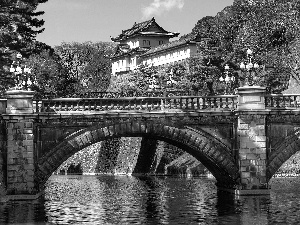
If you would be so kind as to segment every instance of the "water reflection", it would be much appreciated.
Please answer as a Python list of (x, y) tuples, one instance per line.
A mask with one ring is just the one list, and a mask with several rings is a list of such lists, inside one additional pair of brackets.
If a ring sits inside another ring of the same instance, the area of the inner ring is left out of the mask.
[(205, 179), (189, 179), (165, 177), (142, 177), (120, 176), (52, 176), (48, 181), (44, 197), (35, 202), (16, 202), (0, 203), (0, 224), (18, 223), (39, 224), (47, 223), (54, 224), (130, 224), (134, 223), (141, 224), (240, 224), (244, 225), (257, 224), (298, 224), (300, 220), (299, 209), (300, 211), (300, 196), (298, 192), (300, 185), (300, 179), (273, 179), (272, 184), (272, 189), (270, 197), (235, 197), (226, 193), (217, 191), (213, 180)]
[(45, 211), (43, 198), (38, 200), (34, 201), (17, 201), (4, 203), (0, 203), (0, 224), (21, 224), (23, 223), (34, 224), (39, 221), (44, 222), (48, 220), (45, 216)]

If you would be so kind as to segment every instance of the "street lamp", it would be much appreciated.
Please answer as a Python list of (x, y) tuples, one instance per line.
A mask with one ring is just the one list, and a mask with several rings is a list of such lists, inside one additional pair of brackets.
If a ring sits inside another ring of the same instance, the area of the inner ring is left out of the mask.
[(21, 90), (23, 89), (28, 90), (32, 83), (31, 69), (26, 66), (27, 65), (22, 64), (23, 58), (21, 54), (19, 53), (17, 53), (16, 58), (16, 60), (12, 63), (10, 68), (10, 72), (14, 74), (15, 81), (15, 85), (14, 89), (17, 90)]
[(222, 75), (219, 79), (220, 82), (225, 84), (225, 94), (231, 94), (231, 92), (232, 86), (235, 80), (235, 77), (232, 75), (231, 75), (229, 70), (230, 68), (228, 64), (226, 64), (224, 68), (225, 70), (225, 77), (224, 79)]
[(167, 86), (172, 87), (174, 87), (172, 86), (178, 84), (176, 83), (178, 82), (173, 79), (174, 77), (173, 69), (172, 69), (169, 74), (169, 76), (167, 82)]
[(259, 67), (258, 63), (255, 62), (253, 65), (253, 54), (252, 50), (248, 49), (246, 53), (247, 53), (247, 62), (241, 62), (240, 67), (240, 68), (245, 74), (245, 82), (246, 86), (252, 86), (254, 85), (257, 78), (256, 77), (256, 72)]
[(149, 86), (150, 90), (158, 89), (160, 86), (158, 85), (158, 81), (156, 80), (155, 75), (152, 75), (150, 81), (150, 85)]

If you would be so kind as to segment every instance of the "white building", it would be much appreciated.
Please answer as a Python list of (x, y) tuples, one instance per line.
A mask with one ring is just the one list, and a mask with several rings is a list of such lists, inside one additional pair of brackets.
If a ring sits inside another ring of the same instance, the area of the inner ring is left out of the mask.
[(196, 42), (192, 40), (180, 40), (169, 42), (170, 38), (177, 37), (179, 33), (168, 32), (157, 24), (154, 18), (144, 22), (134, 24), (132, 28), (125, 30), (123, 30), (121, 34), (111, 40), (115, 42), (120, 42), (115, 53), (111, 58), (112, 66), (112, 73), (115, 74), (125, 73), (132, 70), (136, 69), (139, 64), (158, 66), (178, 62), (179, 62), (192, 56), (197, 53)]

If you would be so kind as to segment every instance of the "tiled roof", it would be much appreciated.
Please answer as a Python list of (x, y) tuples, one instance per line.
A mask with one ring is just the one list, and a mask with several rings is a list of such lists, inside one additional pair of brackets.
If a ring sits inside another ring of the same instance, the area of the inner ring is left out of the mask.
[(122, 35), (130, 36), (140, 31), (142, 31), (152, 24), (152, 23), (156, 21), (155, 20), (153, 17), (151, 20), (143, 21), (145, 22), (135, 23), (132, 28), (125, 30), (123, 30)]
[(149, 49), (150, 48), (145, 48), (139, 47), (131, 49), (126, 46), (128, 45), (121, 46), (119, 45), (117, 50), (114, 55), (110, 57), (111, 59), (117, 57), (123, 56), (137, 54), (135, 53), (142, 54), (148, 51)]
[(152, 48), (141, 56), (146, 55), (154, 53), (167, 49), (175, 47), (186, 44), (192, 43), (196, 43), (193, 39), (187, 38), (189, 39), (183, 39), (174, 41), (164, 44), (163, 44)]
[[(172, 33), (165, 30), (157, 24), (154, 18), (154, 16), (151, 20), (143, 21), (145, 22), (135, 23), (130, 29), (122, 30), (122, 33), (117, 36), (118, 37), (112, 38), (110, 39), (113, 41), (118, 41), (122, 40), (139, 33), (147, 31), (147, 27), (148, 29), (152, 24), (156, 24), (159, 27), (160, 31), (159, 33), (164, 34), (171, 34), (176, 36), (179, 34), (177, 33)], [(148, 33), (152, 33), (154, 32), (146, 32)], [(157, 33), (158, 32), (156, 32), (153, 33)]]

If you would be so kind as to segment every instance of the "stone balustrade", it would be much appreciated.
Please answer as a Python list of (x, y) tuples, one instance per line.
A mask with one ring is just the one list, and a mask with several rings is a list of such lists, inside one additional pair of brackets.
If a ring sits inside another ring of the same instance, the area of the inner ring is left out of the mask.
[(293, 94), (295, 95), (287, 94), (271, 94), (265, 96), (265, 105), (267, 109), (299, 109), (300, 107), (300, 94)]
[(39, 100), (34, 101), (36, 112), (45, 112), (70, 111), (111, 111), (115, 110), (130, 111), (151, 111), (174, 110), (193, 110), (191, 111), (200, 110), (234, 110), (236, 107), (236, 95), (222, 96), (185, 96), (163, 97), (134, 97), (112, 98), (63, 98)]

